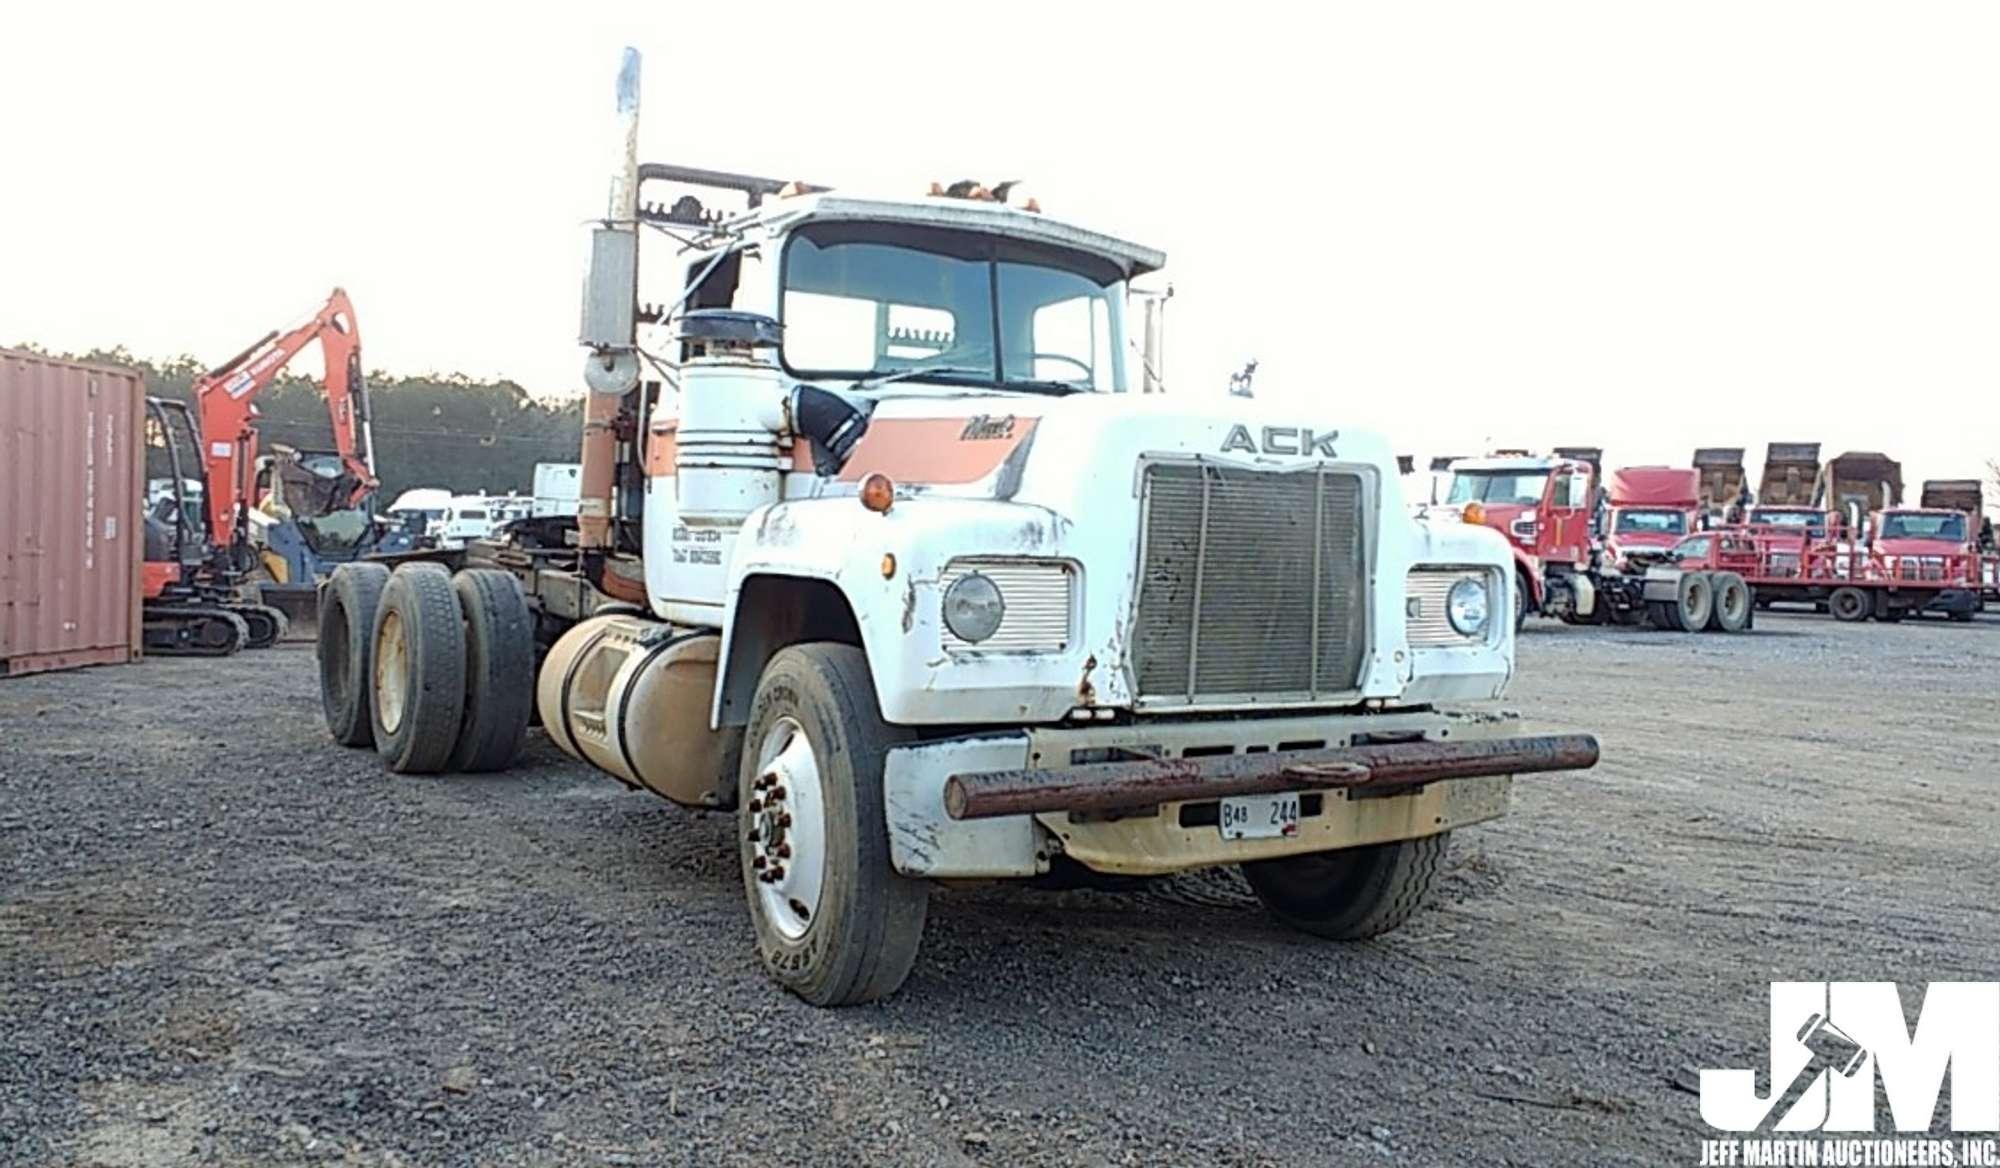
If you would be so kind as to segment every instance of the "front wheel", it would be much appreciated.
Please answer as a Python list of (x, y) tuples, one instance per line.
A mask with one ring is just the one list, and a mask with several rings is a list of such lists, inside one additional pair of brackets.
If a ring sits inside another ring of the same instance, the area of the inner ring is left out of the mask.
[(883, 722), (864, 653), (853, 645), (814, 643), (789, 647), (774, 656), (763, 672), (752, 708), (739, 775), (739, 829), (741, 868), (760, 954), (771, 977), (808, 1002), (825, 1007), (857, 1004), (887, 996), (900, 987), (915, 962), (927, 914), (928, 887), (893, 871), (884, 806), (883, 769), (889, 749), (908, 734)]
[(1860, 589), (1850, 586), (1844, 586), (1835, 590), (1829, 598), (1828, 607), (1837, 621), (1851, 623), (1867, 620), (1874, 608), (1868, 594)]
[(1243, 863), (1242, 873), (1261, 902), (1277, 918), (1306, 933), (1334, 940), (1359, 940), (1377, 936), (1401, 926), (1419, 908), (1441, 866), (1450, 838), (1447, 833), (1378, 845)]

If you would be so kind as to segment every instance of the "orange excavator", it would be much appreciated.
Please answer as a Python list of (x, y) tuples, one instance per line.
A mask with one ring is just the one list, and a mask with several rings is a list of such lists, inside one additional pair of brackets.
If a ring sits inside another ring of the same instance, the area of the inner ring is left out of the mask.
[[(174, 487), (148, 514), (144, 617), (147, 653), (220, 656), (277, 642), (289, 623), (281, 609), (243, 598), (242, 589), (259, 560), (250, 538), (250, 512), (255, 504), (259, 470), (256, 397), (312, 342), (319, 342), (325, 362), (324, 390), (337, 448), (338, 472), (313, 483), (321, 509), (357, 506), (378, 487), (367, 397), (360, 364), (360, 340), (353, 305), (338, 287), (314, 313), (290, 329), (273, 330), (193, 383), (192, 405), (149, 398), (149, 411), (167, 451)], [(181, 433), (193, 448), (202, 497), (198, 505), (189, 499), (179, 450)], [(282, 493), (289, 488), (280, 466), (272, 471), (271, 490)]]

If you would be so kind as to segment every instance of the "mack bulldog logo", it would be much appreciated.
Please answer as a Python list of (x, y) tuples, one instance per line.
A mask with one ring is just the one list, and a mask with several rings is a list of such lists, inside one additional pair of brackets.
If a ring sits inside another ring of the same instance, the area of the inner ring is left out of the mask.
[(960, 441), (994, 440), (1011, 438), (1015, 432), (1016, 420), (1012, 414), (996, 418), (982, 414), (969, 418), (960, 436)]
[(1320, 433), (1308, 428), (1264, 426), (1260, 429), (1261, 444), (1253, 438), (1249, 428), (1241, 424), (1234, 424), (1221, 447), (1222, 452), (1238, 451), (1280, 455), (1315, 455), (1328, 458), (1336, 457), (1334, 444), (1338, 437), (1338, 430)]

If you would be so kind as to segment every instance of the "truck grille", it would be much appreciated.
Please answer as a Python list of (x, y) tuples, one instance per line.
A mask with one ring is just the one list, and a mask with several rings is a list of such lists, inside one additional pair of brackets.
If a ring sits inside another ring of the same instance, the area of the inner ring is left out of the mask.
[(1356, 689), (1366, 642), (1366, 588), (1362, 483), (1357, 475), (1314, 468), (1282, 472), (1205, 464), (1158, 464), (1144, 469), (1141, 569), (1133, 649), (1139, 695), (1146, 701), (1212, 704), (1246, 700), (1304, 701)]

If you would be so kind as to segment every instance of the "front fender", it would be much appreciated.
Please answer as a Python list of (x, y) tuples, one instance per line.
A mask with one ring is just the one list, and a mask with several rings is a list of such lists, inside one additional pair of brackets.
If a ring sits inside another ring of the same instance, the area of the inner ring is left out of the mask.
[[(1063, 545), (1068, 522), (1045, 508), (1018, 503), (936, 496), (899, 499), (887, 514), (868, 511), (852, 496), (786, 501), (751, 514), (731, 556), (721, 659), (726, 670), (744, 668), (733, 651), (747, 580), (774, 577), (822, 581), (838, 589), (850, 608), (870, 667), (881, 712), (893, 724), (1054, 722), (1078, 703), (1076, 690), (1090, 652), (1074, 616), (1069, 646), (1058, 652), (951, 656), (943, 647), (936, 587), (943, 569), (954, 558), (971, 555), (1076, 560)], [(734, 678), (718, 677), (714, 717), (718, 725), (724, 720), (723, 696)], [(1076, 594), (1084, 595), (1080, 563)]]

